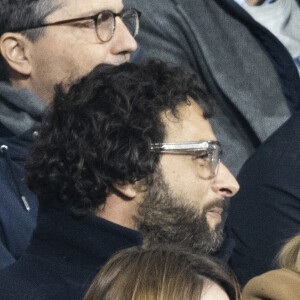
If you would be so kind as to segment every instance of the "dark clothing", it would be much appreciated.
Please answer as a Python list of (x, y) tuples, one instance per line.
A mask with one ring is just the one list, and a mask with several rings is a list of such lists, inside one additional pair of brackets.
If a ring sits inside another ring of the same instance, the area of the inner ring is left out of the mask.
[(211, 119), (212, 126), (224, 149), (224, 161), (233, 174), (237, 174), (243, 164), (256, 148), (287, 120), (295, 109), (300, 106), (300, 81), (297, 69), (291, 56), (279, 40), (266, 29), (258, 23), (233, 0), (125, 0), (124, 5), (134, 7), (142, 11), (140, 31), (137, 40), (142, 50), (132, 58), (140, 61), (139, 56), (141, 52), (146, 57), (157, 57), (171, 64), (187, 66), (199, 74), (217, 101), (217, 116)]
[(235, 247), (235, 240), (231, 238), (226, 238), (223, 243), (221, 248), (213, 255), (222, 261), (227, 265), (232, 255), (233, 251), (233, 250)]
[(35, 129), (39, 126), (45, 107), (45, 103), (34, 94), (25, 89), (17, 90), (11, 87), (8, 83), (0, 82), (0, 270), (11, 264), (23, 254), (28, 245), (34, 229), (36, 225), (36, 221), (38, 208), (38, 202), (35, 195), (29, 190), (26, 184), (24, 166), (29, 149), (33, 141), (33, 136), (36, 134)]
[(65, 212), (61, 212), (54, 210), (39, 213), (37, 228), (35, 231), (30, 245), (25, 254), (13, 265), (0, 272), (0, 300), (22, 300), (26, 299), (47, 300), (58, 300), (67, 299), (78, 300), (82, 299), (92, 280), (100, 268), (113, 254), (119, 250), (133, 246), (141, 245), (142, 241), (142, 237), (138, 232), (118, 225), (92, 215), (86, 217), (81, 219), (75, 219)]
[(300, 232), (300, 110), (293, 115), (291, 119), (269, 138), (245, 164), (238, 177), (241, 188), (238, 194), (232, 198), (226, 225), (226, 232), (229, 237), (235, 239), (236, 245), (230, 263), (242, 285), (252, 278), (268, 271), (276, 267), (275, 257), (280, 249), (287, 240)]
[(30, 130), (23, 134), (19, 135), (14, 135), (0, 123), (1, 132), (0, 143), (0, 270), (11, 264), (23, 254), (28, 245), (33, 231), (36, 225), (36, 221), (38, 206), (38, 202), (36, 197), (28, 188), (25, 181), (24, 166), (26, 157), (28, 152), (28, 148), (32, 141), (33, 130)]

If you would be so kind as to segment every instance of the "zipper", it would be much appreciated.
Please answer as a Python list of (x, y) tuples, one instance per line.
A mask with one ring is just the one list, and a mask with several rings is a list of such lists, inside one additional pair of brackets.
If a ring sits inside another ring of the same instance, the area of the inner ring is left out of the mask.
[(18, 183), (17, 177), (13, 169), (12, 161), (8, 151), (9, 149), (7, 145), (1, 145), (0, 148), (0, 152), (3, 153), (10, 171), (16, 188), (17, 194), (19, 198), (23, 204), (26, 211), (29, 212), (31, 209), (28, 202), (26, 197), (25, 196), (21, 191), (21, 188)]

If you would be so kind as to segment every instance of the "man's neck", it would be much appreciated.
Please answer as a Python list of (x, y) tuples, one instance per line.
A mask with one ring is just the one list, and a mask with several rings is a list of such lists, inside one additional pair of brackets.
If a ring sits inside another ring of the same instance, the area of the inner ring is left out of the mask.
[(134, 215), (138, 214), (137, 213), (138, 207), (135, 201), (126, 201), (119, 199), (116, 197), (108, 197), (105, 204), (100, 206), (95, 213), (95, 215), (104, 219), (111, 222), (130, 229), (137, 230)]

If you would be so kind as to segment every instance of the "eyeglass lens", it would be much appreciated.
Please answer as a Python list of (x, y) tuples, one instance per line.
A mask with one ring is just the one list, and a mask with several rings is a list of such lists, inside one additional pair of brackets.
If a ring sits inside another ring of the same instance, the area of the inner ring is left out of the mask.
[(204, 179), (207, 179), (213, 176), (212, 169), (212, 153), (211, 153), (206, 150), (197, 150), (195, 154), (195, 159), (197, 164), (197, 168), (199, 171), (199, 176)]
[(211, 161), (212, 166), (211, 167), (212, 172), (214, 175), (215, 176), (217, 174), (220, 161), (221, 157), (219, 156), (221, 155), (220, 151), (216, 150), (214, 151), (213, 152), (213, 153)]
[(213, 151), (203, 150), (197, 151), (196, 155), (195, 153), (195, 158), (197, 161), (198, 166), (199, 170), (199, 175), (204, 179), (208, 179), (213, 177), (217, 174), (219, 162), (220, 161), (219, 152), (217, 149), (211, 150)]
[(129, 9), (123, 12), (122, 20), (132, 36), (134, 37), (138, 34), (139, 28), (139, 19), (138, 15), (136, 11), (131, 9)]
[(97, 23), (97, 34), (99, 38), (102, 42), (106, 42), (110, 40), (112, 37), (114, 33), (115, 26), (114, 15), (109, 11), (103, 11), (105, 12), (101, 12), (98, 16)]
[[(106, 42), (110, 40), (113, 36), (115, 29), (115, 18), (114, 14), (110, 11), (103, 11), (98, 15), (97, 24), (97, 34), (99, 38), (102, 42)], [(132, 36), (134, 37), (137, 35), (139, 27), (138, 15), (136, 11), (132, 9), (127, 9), (122, 13), (121, 17), (123, 22), (129, 31)]]

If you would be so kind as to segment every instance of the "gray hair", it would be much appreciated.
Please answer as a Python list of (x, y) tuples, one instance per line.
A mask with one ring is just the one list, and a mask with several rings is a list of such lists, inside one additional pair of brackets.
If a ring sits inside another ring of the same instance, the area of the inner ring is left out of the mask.
[(25, 30), (28, 28), (42, 24), (47, 16), (58, 9), (62, 5), (57, 5), (58, 0), (0, 0), (0, 35), (6, 32), (15, 31), (20, 31), (20, 33), (25, 35), (29, 40), (34, 41), (38, 39), (41, 36), (43, 29)]
[[(42, 36), (44, 28), (31, 29), (25, 30), (28, 28), (42, 24), (47, 16), (58, 9), (62, 5), (56, 0), (0, 0), (0, 36), (6, 32), (14, 32), (18, 31), (29, 39), (29, 40), (33, 42), (37, 40)], [(8, 81), (8, 68), (6, 63), (0, 52), (0, 80)]]

